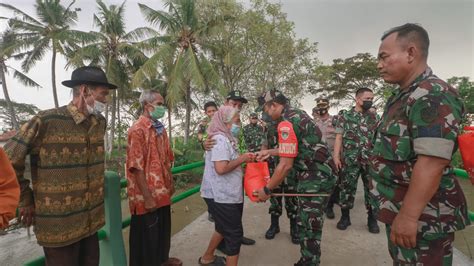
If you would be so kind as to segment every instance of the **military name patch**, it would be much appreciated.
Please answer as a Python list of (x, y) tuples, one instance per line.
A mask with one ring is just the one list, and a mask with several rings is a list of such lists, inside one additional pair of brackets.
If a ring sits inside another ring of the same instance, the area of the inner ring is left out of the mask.
[(284, 154), (297, 154), (296, 143), (281, 143), (279, 147), (279, 153)]

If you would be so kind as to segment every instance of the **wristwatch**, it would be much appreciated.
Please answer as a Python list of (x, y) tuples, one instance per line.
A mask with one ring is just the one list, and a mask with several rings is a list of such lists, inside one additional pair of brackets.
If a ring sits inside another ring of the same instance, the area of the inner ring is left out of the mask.
[(271, 191), (268, 187), (264, 186), (263, 189), (264, 193), (267, 195), (271, 195)]

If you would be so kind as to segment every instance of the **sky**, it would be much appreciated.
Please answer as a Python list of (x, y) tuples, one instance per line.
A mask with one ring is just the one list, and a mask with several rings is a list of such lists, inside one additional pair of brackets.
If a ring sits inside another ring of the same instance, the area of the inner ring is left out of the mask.
[[(474, 0), (405, 0), (399, 1), (385, 0), (271, 0), (269, 2), (280, 3), (289, 20), (294, 22), (297, 38), (307, 38), (312, 42), (318, 42), (318, 58), (325, 64), (331, 64), (333, 59), (350, 57), (360, 53), (368, 52), (376, 56), (380, 43), (380, 38), (384, 31), (407, 22), (420, 23), (429, 33), (431, 42), (428, 62), (436, 74), (444, 80), (454, 76), (468, 76), (474, 81)], [(47, 53), (42, 61), (37, 64), (28, 74), (43, 87), (39, 89), (25, 87), (14, 81), (11, 76), (7, 76), (7, 83), (11, 99), (17, 102), (36, 104), (41, 110), (54, 107), (51, 85), (51, 54)], [(147, 25), (140, 13), (137, 3), (142, 3), (156, 9), (163, 9), (162, 1), (142, 0), (127, 0), (125, 16), (128, 30), (141, 26)], [(93, 30), (92, 17), (97, 8), (94, 0), (77, 0), (75, 6), (81, 8), (76, 29), (86, 31)], [(65, 60), (59, 56), (57, 64), (57, 80), (59, 105), (67, 104), (71, 98), (70, 90), (59, 83), (70, 78), (72, 69), (64, 69)], [(34, 14), (34, 0), (0, 0), (1, 3), (11, 4), (29, 14)], [(303, 108), (309, 113), (314, 105), (314, 95), (307, 95), (302, 101)], [(103, 0), (107, 4), (121, 4), (122, 0)], [(0, 9), (1, 16), (10, 16), (5, 9)], [(0, 21), (0, 30), (6, 29), (5, 21)], [(340, 107), (331, 108), (330, 113), (335, 114)], [(10, 62), (11, 65), (19, 68), (19, 63)], [(0, 92), (0, 97), (4, 98), (3, 92)], [(248, 1), (243, 1), (248, 6)]]

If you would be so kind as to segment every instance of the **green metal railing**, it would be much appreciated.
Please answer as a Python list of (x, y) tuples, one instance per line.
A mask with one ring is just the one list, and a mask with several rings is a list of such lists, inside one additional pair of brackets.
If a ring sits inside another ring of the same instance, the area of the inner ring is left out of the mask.
[[(116, 172), (110, 171), (106, 171), (104, 180), (105, 186), (104, 196), (105, 218), (106, 222), (103, 228), (98, 231), (98, 237), (100, 241), (100, 265), (126, 266), (127, 262), (123, 238), (122, 229), (129, 226), (131, 218), (129, 217), (122, 221), (120, 190), (127, 186), (127, 180), (121, 179)], [(185, 165), (172, 168), (172, 173), (174, 174), (186, 171), (204, 166), (204, 162), (200, 161)], [(200, 186), (199, 185), (171, 198), (172, 203), (178, 202), (196, 193), (200, 190)], [(45, 260), (44, 256), (42, 256), (23, 264), (29, 266), (40, 266), (45, 265)]]
[[(121, 180), (117, 173), (110, 171), (105, 171), (105, 215), (106, 223), (104, 227), (98, 231), (98, 237), (100, 241), (100, 265), (126, 266), (127, 262), (123, 240), (122, 229), (130, 226), (130, 216), (122, 221), (120, 189), (126, 187), (127, 180)], [(178, 202), (196, 193), (200, 190), (200, 186), (198, 185), (172, 198), (172, 203)], [(205, 164), (201, 161), (173, 168), (172, 169), (173, 174), (201, 167)], [(42, 256), (23, 264), (30, 266), (41, 266), (45, 264), (45, 258)], [(460, 178), (465, 179), (469, 179), (468, 173), (464, 170), (455, 168), (453, 173)], [(474, 212), (469, 210), (469, 219), (474, 222)]]

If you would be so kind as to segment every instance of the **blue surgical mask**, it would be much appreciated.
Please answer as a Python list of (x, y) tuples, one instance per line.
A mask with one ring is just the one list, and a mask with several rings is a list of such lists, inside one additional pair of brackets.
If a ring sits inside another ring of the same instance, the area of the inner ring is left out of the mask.
[(232, 124), (232, 126), (230, 130), (232, 134), (235, 138), (238, 138), (240, 131), (240, 126), (236, 125), (237, 124)]

